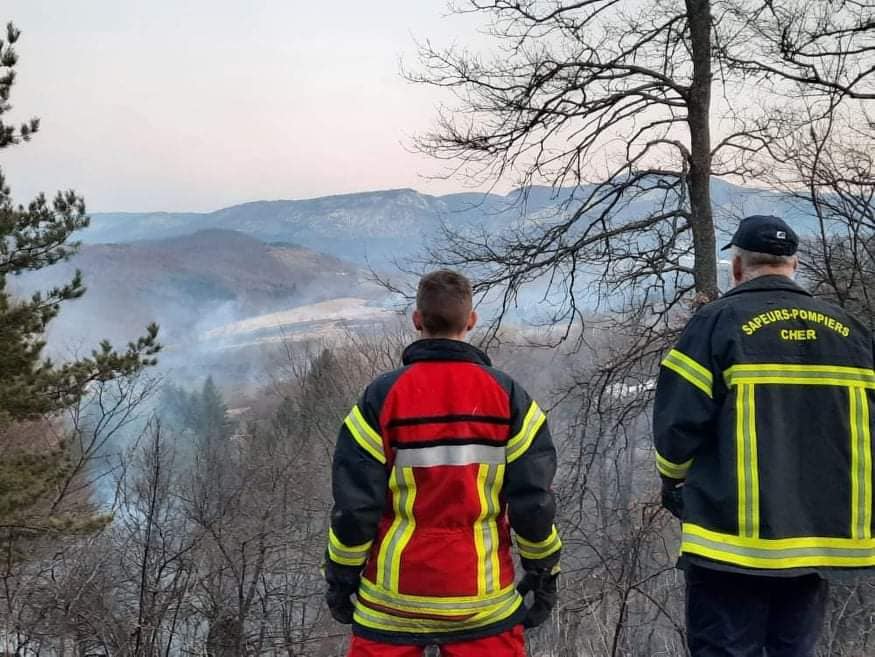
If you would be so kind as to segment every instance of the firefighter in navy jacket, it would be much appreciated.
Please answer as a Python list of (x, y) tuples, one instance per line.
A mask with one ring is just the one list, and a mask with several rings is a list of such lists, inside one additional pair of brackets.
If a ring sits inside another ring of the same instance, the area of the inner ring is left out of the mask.
[(873, 528), (872, 408), (875, 374), (871, 331), (840, 308), (816, 299), (793, 282), (798, 239), (788, 225), (777, 217), (753, 216), (742, 221), (732, 241), (734, 289), (696, 313), (662, 364), (655, 400), (654, 427), (657, 467), (663, 479), (664, 504), (682, 518), (681, 566), (687, 570), (688, 638), (693, 656), (721, 655), (812, 655), (827, 600), (824, 576), (836, 569), (875, 567)]
[[(413, 323), (424, 337), (404, 350), (402, 368), (379, 377), (369, 385), (344, 422), (337, 441), (332, 474), (334, 506), (331, 514), (326, 566), (328, 605), (337, 621), (354, 624), (350, 655), (418, 655), (424, 645), (443, 644), (445, 655), (525, 655), (522, 627), (543, 623), (554, 604), (561, 543), (554, 524), (555, 504), (551, 488), (557, 460), (544, 412), (512, 378), (493, 368), (486, 354), (461, 340), (476, 322), (469, 281), (457, 273), (441, 270), (427, 275), (420, 281)], [(512, 532), (526, 573), (517, 588), (511, 552)], [(522, 595), (533, 592), (533, 605), (526, 607)]]

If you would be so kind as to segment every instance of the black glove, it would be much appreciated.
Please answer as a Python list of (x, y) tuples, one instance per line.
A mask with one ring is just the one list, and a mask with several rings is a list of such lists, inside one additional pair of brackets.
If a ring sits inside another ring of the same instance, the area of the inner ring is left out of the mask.
[(351, 597), (355, 591), (345, 590), (329, 587), (326, 593), (326, 603), (333, 618), (338, 622), (342, 624), (352, 624), (353, 620), (354, 606)]
[(525, 597), (529, 592), (533, 593), (533, 602), (528, 608), (523, 624), (526, 629), (539, 626), (548, 618), (558, 599), (557, 586), (558, 566), (551, 570), (542, 569), (527, 571), (517, 587), (518, 592)]
[(661, 502), (663, 507), (671, 513), (675, 518), (682, 519), (684, 506), (682, 492), (684, 481), (678, 480), (662, 477), (662, 483)]
[(333, 562), (326, 557), (324, 567), (324, 576), (328, 586), (325, 595), (326, 603), (333, 618), (338, 622), (344, 624), (352, 624), (354, 607), (351, 597), (357, 592), (360, 579), (360, 568), (340, 565)]

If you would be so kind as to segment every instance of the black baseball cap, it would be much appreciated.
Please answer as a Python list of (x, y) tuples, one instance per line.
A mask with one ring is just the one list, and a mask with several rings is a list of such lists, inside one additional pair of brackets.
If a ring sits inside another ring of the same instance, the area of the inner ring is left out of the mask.
[(731, 240), (722, 250), (726, 250), (734, 246), (753, 252), (764, 253), (780, 256), (789, 256), (796, 253), (799, 242), (798, 236), (782, 218), (770, 215), (753, 215), (742, 219), (736, 231)]

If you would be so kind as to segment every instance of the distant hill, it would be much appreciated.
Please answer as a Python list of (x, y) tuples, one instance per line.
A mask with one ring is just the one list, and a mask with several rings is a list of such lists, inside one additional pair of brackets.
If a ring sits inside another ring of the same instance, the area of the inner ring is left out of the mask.
[[(405, 189), (342, 195), (302, 200), (257, 201), (206, 213), (113, 213), (93, 215), (91, 227), (81, 233), (80, 238), (89, 243), (120, 243), (180, 236), (207, 229), (236, 230), (265, 242), (291, 242), (304, 247), (361, 263), (367, 261), (380, 267), (395, 258), (410, 256), (438, 234), (442, 223), (458, 229), (482, 229), (497, 237), (512, 227), (531, 221), (547, 221), (556, 217), (562, 202), (586, 194), (586, 189), (554, 191), (544, 187), (533, 187), (524, 198), (519, 190), (506, 195), (471, 193), (432, 196)], [(792, 217), (800, 214), (781, 195), (714, 181), (712, 191), (718, 222), (728, 224), (744, 214), (773, 213)], [(630, 215), (643, 211), (655, 200), (644, 195), (626, 212)]]
[[(391, 270), (391, 260), (412, 257), (437, 237), (442, 223), (461, 231), (484, 231), (496, 241), (509, 230), (560, 219), (564, 201), (572, 206), (588, 190), (559, 190), (535, 186), (522, 197), (519, 191), (506, 195), (467, 193), (433, 197), (408, 189), (344, 195), (297, 201), (265, 201), (244, 204), (209, 213), (163, 213), (95, 214), (90, 228), (75, 235), (85, 244), (73, 260), (11, 280), (15, 293), (24, 294), (68, 281), (77, 267), (84, 272), (88, 292), (82, 299), (65, 304), (60, 317), (51, 324), (49, 340), (52, 353), (92, 347), (103, 337), (122, 344), (139, 335), (147, 323), (155, 321), (162, 325), (161, 338), (167, 348), (161, 366), (194, 381), (206, 371), (239, 383), (260, 375), (259, 361), (274, 359), (278, 340), (304, 341), (343, 337), (347, 330), (370, 330), (370, 325), (392, 320), (386, 291), (370, 282), (364, 263)], [(785, 198), (776, 194), (715, 182), (711, 188), (718, 221), (724, 231), (745, 214), (770, 213), (786, 215), (805, 233), (804, 218)], [(535, 285), (525, 289), (512, 313), (538, 320), (544, 290)], [(624, 217), (633, 217), (649, 210), (657, 199), (643, 195), (626, 208)]]
[(83, 271), (88, 291), (82, 299), (65, 304), (61, 316), (52, 324), (50, 338), (54, 344), (94, 346), (96, 340), (106, 337), (126, 341), (138, 334), (149, 321), (161, 323), (164, 344), (179, 344), (193, 340), (210, 329), (253, 316), (340, 297), (379, 298), (384, 292), (367, 281), (367, 273), (353, 264), (288, 243), (268, 244), (240, 232), (211, 229), (177, 237), (120, 244), (85, 244), (73, 260), (12, 280), (19, 294), (67, 282), (77, 268)]

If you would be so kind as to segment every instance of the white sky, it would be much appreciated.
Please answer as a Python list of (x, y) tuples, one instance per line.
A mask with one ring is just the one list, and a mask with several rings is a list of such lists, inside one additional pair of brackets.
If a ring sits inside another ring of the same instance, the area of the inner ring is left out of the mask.
[(430, 181), (423, 177), (442, 171), (442, 165), (410, 151), (412, 136), (431, 127), (438, 102), (453, 100), (440, 91), (408, 83), (399, 76), (400, 61), (415, 65), (415, 39), (430, 38), (440, 45), (477, 41), (471, 20), (447, 16), (445, 0), (342, 0), (315, 2), (308, 0), (3, 0), (0, 21), (12, 20), (23, 33), (17, 45), (20, 61), (9, 117), (17, 122), (35, 115), (42, 119), (42, 129), (33, 142), (2, 151), (0, 161), (17, 202), (26, 202), (37, 192), (72, 187), (85, 196), (90, 211), (209, 210), (248, 200), (307, 197), (408, 186), (433, 195), (463, 189), (462, 181)]

